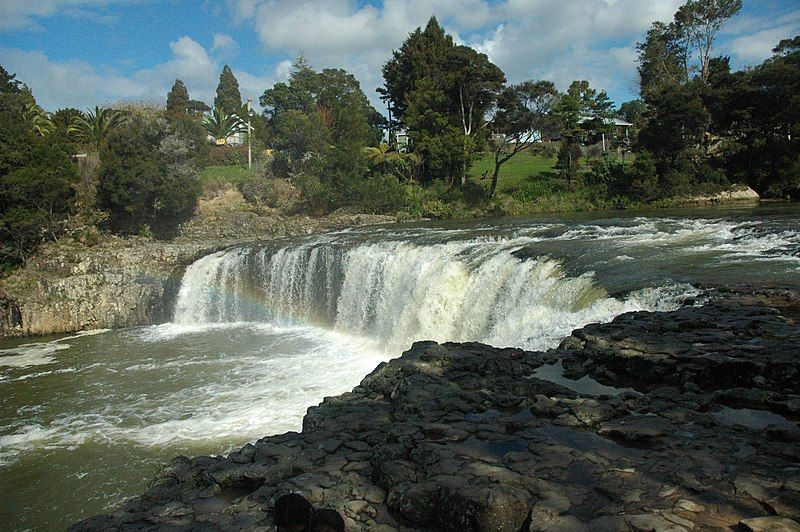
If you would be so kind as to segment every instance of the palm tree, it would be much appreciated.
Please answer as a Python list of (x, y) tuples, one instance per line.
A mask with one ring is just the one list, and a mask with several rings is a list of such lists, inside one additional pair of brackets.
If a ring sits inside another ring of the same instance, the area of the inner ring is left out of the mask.
[(67, 129), (67, 134), (74, 134), (78, 140), (90, 146), (99, 152), (105, 144), (110, 134), (122, 124), (126, 116), (125, 112), (107, 108), (101, 108), (96, 106), (94, 111), (87, 109), (87, 113), (83, 116), (75, 117), (73, 121)]
[(237, 133), (245, 131), (247, 126), (236, 114), (226, 114), (220, 107), (216, 107), (211, 115), (206, 115), (203, 120), (203, 126), (206, 132), (215, 139), (217, 145), (225, 144), (227, 138)]
[(30, 98), (26, 98), (22, 112), (24, 120), (30, 124), (35, 133), (43, 137), (51, 133), (55, 130), (55, 126), (52, 121), (50, 115), (43, 110), (35, 101), (32, 96)]
[(378, 146), (372, 146), (364, 147), (362, 151), (368, 163), (372, 166), (376, 167), (382, 172), (390, 171), (402, 179), (409, 181), (413, 181), (414, 169), (420, 162), (419, 156), (413, 153), (403, 153), (396, 151), (389, 151), (388, 144), (382, 143)]

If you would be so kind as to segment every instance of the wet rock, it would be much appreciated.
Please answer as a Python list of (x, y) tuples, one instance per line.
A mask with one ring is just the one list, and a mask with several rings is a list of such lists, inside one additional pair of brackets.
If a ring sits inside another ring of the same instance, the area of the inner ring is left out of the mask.
[(599, 434), (608, 436), (618, 441), (635, 446), (646, 447), (650, 446), (659, 438), (667, 434), (671, 434), (676, 429), (673, 425), (664, 419), (656, 416), (642, 416), (638, 417), (629, 417), (611, 423), (603, 424), (598, 431)]
[[(334, 508), (344, 516), (349, 530), (703, 530), (710, 529), (793, 530), (800, 515), (800, 484), (797, 480), (798, 446), (791, 430), (759, 429), (721, 423), (715, 416), (725, 406), (777, 412), (796, 423), (798, 418), (790, 406), (800, 394), (795, 376), (800, 363), (791, 347), (798, 338), (798, 325), (775, 308), (754, 306), (735, 299), (668, 313), (631, 313), (604, 325), (589, 325), (549, 353), (531, 353), (476, 344), (419, 342), (399, 358), (380, 365), (353, 392), (325, 400), (308, 411), (301, 432), (267, 437), (224, 458), (176, 458), (158, 475), (147, 491), (111, 514), (82, 521), (73, 530), (140, 529), (204, 529), (248, 530), (271, 527), (274, 499), (288, 491), (299, 491), (317, 505)], [(538, 367), (560, 360), (576, 379), (589, 375), (610, 385), (641, 390), (613, 395), (586, 396), (531, 376)]]
[(774, 516), (768, 516), (741, 520), (740, 525), (746, 530), (756, 532), (800, 532), (800, 524), (793, 520), (784, 517)]

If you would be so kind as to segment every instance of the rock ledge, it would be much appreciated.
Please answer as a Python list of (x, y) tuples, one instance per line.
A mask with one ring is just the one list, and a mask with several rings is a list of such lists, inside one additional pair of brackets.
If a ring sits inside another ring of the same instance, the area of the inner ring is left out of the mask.
[[(345, 515), (349, 530), (731, 530), (796, 530), (800, 519), (800, 356), (800, 327), (786, 308), (764, 304), (769, 295), (728, 296), (701, 307), (686, 307), (670, 313), (627, 313), (610, 324), (589, 326), (572, 334), (559, 348), (542, 354), (473, 344), (419, 342), (399, 358), (378, 367), (353, 390), (309, 409), (300, 432), (264, 438), (225, 457), (176, 458), (158, 475), (144, 495), (130, 500), (113, 513), (81, 521), (71, 530), (271, 530), (273, 501), (285, 491), (299, 491), (317, 506), (334, 508)], [(589, 395), (580, 384), (592, 378), (609, 387), (606, 395)], [(566, 375), (545, 381), (541, 375), (550, 374), (560, 361)]]

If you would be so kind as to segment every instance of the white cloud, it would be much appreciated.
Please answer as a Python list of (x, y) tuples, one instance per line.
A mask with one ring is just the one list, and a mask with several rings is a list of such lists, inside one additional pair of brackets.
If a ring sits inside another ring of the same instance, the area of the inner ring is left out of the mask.
[(229, 35), (222, 33), (214, 33), (211, 51), (216, 52), (223, 57), (228, 57), (235, 54), (238, 50), (238, 45), (234, 39)]
[(786, 25), (761, 31), (733, 39), (728, 45), (729, 50), (736, 55), (740, 61), (750, 64), (757, 64), (772, 56), (772, 51), (781, 40), (792, 36), (796, 34), (798, 30), (798, 26)]
[[(191, 38), (184, 36), (170, 44), (171, 59), (152, 68), (139, 70), (127, 75), (96, 68), (86, 62), (74, 61), (53, 61), (41, 52), (32, 52), (9, 48), (0, 48), (3, 66), (10, 72), (17, 74), (17, 78), (30, 86), (37, 100), (45, 109), (52, 110), (62, 107), (86, 108), (117, 100), (143, 100), (164, 101), (176, 78), (184, 81), (192, 97), (212, 104), (222, 65), (212, 60), (205, 48)], [(274, 72), (266, 72), (260, 76), (255, 76), (243, 71), (236, 71), (243, 99), (252, 98), (256, 104), (262, 91), (284, 77), (287, 71), (286, 67), (282, 62)]]
[(783, 14), (776, 18), (737, 17), (726, 29), (726, 35), (730, 40), (721, 46), (724, 51), (733, 55), (738, 65), (757, 64), (770, 57), (773, 50), (781, 40), (794, 37), (800, 33), (800, 9)]
[(58, 107), (69, 107), (86, 108), (113, 99), (135, 99), (144, 97), (148, 92), (147, 87), (133, 79), (111, 73), (99, 72), (87, 63), (75, 61), (65, 62), (53, 62), (42, 53), (3, 48), (0, 52), (7, 71), (16, 73), (17, 77), (31, 88), (37, 100), (45, 109), (54, 110)]
[(653, 21), (670, 19), (682, 0), (571, 0), (567, 3), (548, 0), (509, 0), (491, 4), (484, 0), (385, 0), (377, 7), (368, 4), (360, 7), (350, 0), (229, 0), (229, 6), (237, 20), (250, 19), (266, 51), (294, 56), (301, 52), (305, 53), (315, 67), (342, 67), (354, 73), (375, 105), (379, 102), (373, 90), (382, 84), (381, 67), (414, 29), (425, 24), (431, 15), (435, 15), (457, 42), (468, 44), (490, 56), (506, 73), (510, 81), (514, 82), (529, 78), (551, 78), (563, 88), (574, 79), (589, 79), (593, 85), (628, 94), (635, 81), (635, 40), (640, 39)]
[[(303, 52), (315, 68), (341, 67), (353, 73), (377, 108), (381, 105), (374, 90), (383, 83), (381, 68), (410, 33), (434, 15), (458, 43), (465, 43), (489, 55), (513, 83), (527, 79), (550, 79), (563, 89), (574, 79), (588, 79), (594, 87), (603, 88), (618, 98), (632, 97), (636, 92), (635, 45), (655, 20), (669, 21), (683, 0), (573, 0), (557, 2), (550, 0), (385, 0), (367, 3), (350, 0), (225, 0), (229, 14), (236, 24), (252, 28), (271, 62), (280, 61), (275, 68), (256, 73), (235, 70), (244, 94), (255, 100), (275, 80), (286, 79), (291, 69), (291, 60)], [(60, 105), (68, 100), (93, 103), (105, 98), (148, 97), (162, 99), (176, 77), (186, 82), (192, 97), (212, 101), (222, 61), (227, 61), (237, 53), (238, 44), (228, 33), (216, 33), (208, 50), (187, 35), (170, 44), (171, 57), (164, 63), (126, 75), (105, 71), (82, 62), (53, 62), (42, 54), (9, 49), (2, 52), (13, 60), (0, 59), (47, 100)], [(720, 40), (718, 51), (733, 54), (734, 65), (762, 61), (780, 39), (800, 33), (800, 10), (793, 10), (776, 17), (739, 16), (730, 22)], [(0, 30), (35, 25), (36, 18), (91, 10), (100, 15), (109, 13), (98, 8), (113, 2), (145, 2), (149, 0), (0, 0)], [(71, 78), (76, 80), (77, 87), (68, 87)]]
[(89, 16), (102, 19), (102, 15), (83, 9), (89, 7), (95, 8), (115, 3), (128, 2), (142, 2), (148, 0), (0, 0), (0, 31), (24, 28), (37, 28), (36, 18), (52, 16), (58, 12), (69, 15), (82, 17)]

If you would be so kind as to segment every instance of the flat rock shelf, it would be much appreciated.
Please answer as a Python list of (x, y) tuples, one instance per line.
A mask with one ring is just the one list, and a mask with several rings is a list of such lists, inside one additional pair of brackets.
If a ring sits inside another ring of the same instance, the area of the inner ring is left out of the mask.
[(110, 514), (87, 519), (73, 526), (71, 530), (271, 530), (273, 501), (287, 491), (302, 492), (315, 506), (334, 508), (344, 516), (349, 530), (732, 530), (800, 530), (800, 332), (797, 293), (787, 291), (713, 293), (703, 306), (686, 306), (670, 313), (626, 313), (608, 324), (586, 326), (547, 353), (469, 344), (417, 342), (399, 358), (382, 364), (352, 391), (308, 409), (302, 431), (264, 438), (225, 457), (176, 458), (158, 474), (147, 491)]

